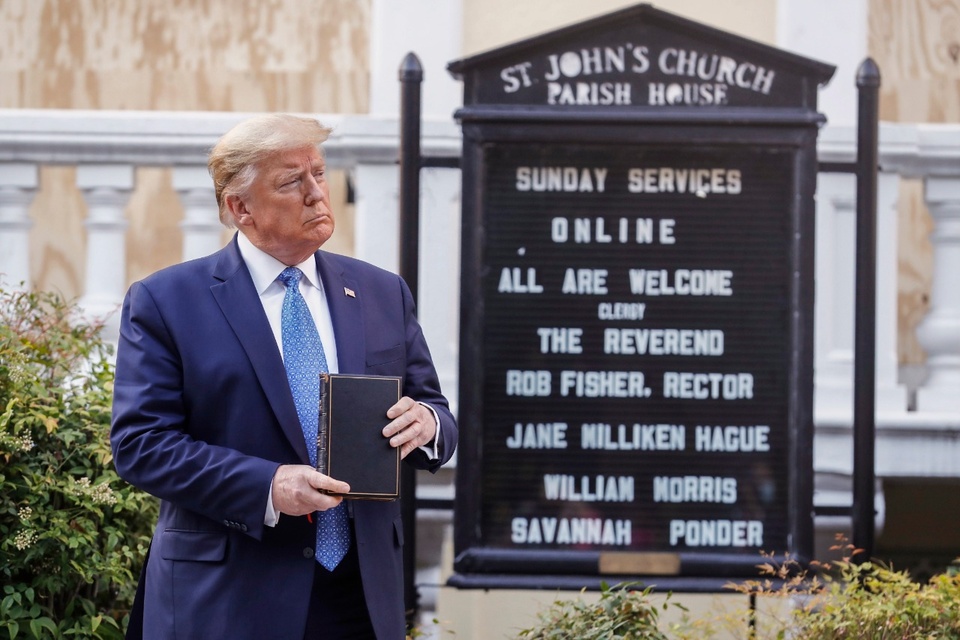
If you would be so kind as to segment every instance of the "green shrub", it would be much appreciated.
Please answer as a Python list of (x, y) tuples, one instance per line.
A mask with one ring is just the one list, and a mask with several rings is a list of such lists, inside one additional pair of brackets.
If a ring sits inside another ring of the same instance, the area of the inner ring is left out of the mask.
[(80, 321), (76, 308), (54, 294), (0, 290), (0, 585), (0, 638), (121, 638), (157, 511), (156, 500), (122, 482), (113, 469), (109, 433), (113, 373), (108, 346), (99, 338), (99, 328)]
[[(772, 563), (763, 564), (761, 568), (767, 579), (763, 581), (753, 581), (734, 587), (742, 592), (754, 592), (762, 597), (789, 598), (795, 605), (789, 618), (771, 626), (776, 634), (768, 637), (796, 640), (960, 640), (960, 577), (954, 571), (936, 576), (924, 584), (913, 581), (906, 571), (896, 571), (879, 562), (855, 561), (857, 551), (848, 545), (841, 545), (848, 553), (838, 561), (814, 564), (815, 574), (810, 575), (789, 563), (777, 566)], [(780, 586), (773, 588), (770, 578), (779, 578)]]
[(960, 640), (960, 572), (949, 571), (923, 584), (913, 581), (907, 572), (893, 570), (878, 562), (855, 562), (851, 554), (833, 562), (816, 563), (808, 570), (792, 560), (777, 564), (769, 559), (760, 565), (760, 578), (728, 585), (730, 591), (753, 597), (759, 605), (753, 611), (747, 605), (747, 597), (732, 611), (713, 611), (661, 627), (658, 613), (669, 605), (683, 609), (679, 604), (666, 602), (658, 608), (648, 598), (653, 587), (638, 592), (626, 584), (612, 589), (604, 584), (597, 604), (586, 603), (579, 599), (555, 602), (539, 614), (539, 625), (519, 632), (519, 638), (567, 640), (626, 638), (633, 640), (700, 640), (738, 638), (756, 640)]
[(661, 632), (658, 627), (660, 610), (672, 605), (682, 609), (681, 605), (667, 601), (658, 607), (650, 599), (651, 588), (640, 590), (632, 589), (630, 583), (612, 587), (602, 582), (599, 601), (592, 604), (579, 600), (557, 600), (545, 611), (538, 614), (540, 625), (519, 631), (519, 637), (534, 640), (600, 640), (610, 638), (622, 638), (632, 640), (668, 640), (668, 636)]

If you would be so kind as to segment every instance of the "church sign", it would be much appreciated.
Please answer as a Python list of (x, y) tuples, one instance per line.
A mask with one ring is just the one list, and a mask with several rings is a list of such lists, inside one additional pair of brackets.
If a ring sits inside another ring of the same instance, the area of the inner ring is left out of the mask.
[(817, 88), (833, 75), (830, 67), (640, 5), (449, 65), (464, 82), (464, 106), (456, 113), (464, 130), (460, 403), (461, 430), (455, 520), (455, 573), (450, 583), (461, 587), (534, 586), (582, 587), (615, 576), (674, 586), (755, 574), (761, 551), (804, 558), (812, 549), (813, 198), (816, 178)]

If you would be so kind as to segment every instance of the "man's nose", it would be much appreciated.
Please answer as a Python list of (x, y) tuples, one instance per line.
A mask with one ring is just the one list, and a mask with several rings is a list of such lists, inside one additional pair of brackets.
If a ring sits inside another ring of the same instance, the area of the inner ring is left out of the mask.
[(311, 205), (323, 199), (323, 191), (319, 181), (311, 174), (304, 183), (306, 191), (305, 196), (305, 203)]

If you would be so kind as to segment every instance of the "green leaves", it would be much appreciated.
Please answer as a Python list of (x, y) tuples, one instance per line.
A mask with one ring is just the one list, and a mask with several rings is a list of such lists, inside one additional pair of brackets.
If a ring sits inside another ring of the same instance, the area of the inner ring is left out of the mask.
[(854, 563), (848, 557), (825, 566), (828, 574), (824, 589), (811, 598), (807, 605), (796, 611), (794, 623), (797, 630), (791, 637), (800, 640), (818, 640), (822, 638), (841, 640), (871, 640), (882, 639), (911, 640), (960, 640), (960, 578), (954, 575), (941, 575), (924, 584), (912, 581), (906, 572), (893, 570), (877, 562)]
[[(718, 609), (701, 611), (695, 618), (687, 612), (678, 623), (660, 624), (659, 613), (670, 608), (687, 609), (670, 599), (669, 593), (658, 607), (653, 601), (650, 587), (638, 592), (631, 583), (612, 587), (602, 583), (599, 600), (585, 603), (584, 599), (557, 600), (539, 614), (539, 625), (520, 631), (517, 637), (533, 640), (593, 640), (616, 638), (635, 640), (704, 640), (726, 638), (747, 638), (763, 640), (960, 640), (960, 570), (951, 570), (924, 583), (914, 582), (906, 572), (891, 569), (878, 562), (854, 563), (850, 556), (831, 563), (814, 563), (817, 571), (807, 570), (794, 561), (774, 562), (771, 555), (759, 566), (761, 578), (728, 585), (731, 590), (743, 596), (743, 605), (730, 610)], [(750, 595), (757, 600), (757, 607), (751, 611), (746, 604)]]
[[(57, 626), (49, 617), (41, 615), (41, 607), (35, 600), (36, 594), (35, 590), (23, 584), (9, 585), (4, 587), (4, 597), (0, 602), (0, 634), (7, 633), (11, 639), (20, 636), (21, 628), (25, 624), (31, 635), (25, 637), (39, 638), (44, 637), (57, 637)], [(49, 632), (45, 634), (43, 630)]]
[(622, 638), (632, 640), (669, 640), (659, 628), (660, 611), (672, 606), (682, 608), (679, 604), (669, 602), (670, 594), (666, 594), (666, 600), (659, 606), (651, 600), (652, 587), (635, 590), (636, 585), (627, 583), (611, 587), (603, 581), (599, 600), (591, 604), (582, 599), (570, 600), (557, 600), (545, 611), (539, 614), (540, 625), (519, 631), (519, 637), (534, 640), (601, 640), (613, 638)]
[(5, 584), (0, 602), (0, 640), (11, 638), (122, 638), (122, 622), (132, 603), (136, 580), (156, 517), (156, 500), (122, 482), (113, 468), (109, 437), (113, 374), (109, 347), (99, 338), (99, 328), (82, 322), (75, 307), (49, 293), (0, 290), (0, 527), (0, 584)]

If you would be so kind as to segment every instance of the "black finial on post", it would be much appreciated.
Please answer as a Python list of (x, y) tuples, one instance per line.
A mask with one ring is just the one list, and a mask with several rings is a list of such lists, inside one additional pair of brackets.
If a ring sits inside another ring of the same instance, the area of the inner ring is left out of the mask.
[(877, 180), (879, 159), (878, 148), (878, 98), (880, 82), (879, 68), (870, 57), (860, 64), (857, 75), (858, 99), (856, 248), (855, 269), (854, 406), (853, 522), (853, 545), (861, 552), (853, 559), (858, 562), (868, 561), (874, 553), (875, 523), (875, 480), (876, 298), (876, 234)]
[(867, 57), (858, 68), (857, 77), (857, 86), (861, 88), (864, 87), (879, 87), (881, 83), (880, 70), (873, 58)]
[(400, 82), (422, 82), (423, 78), (423, 70), (422, 65), (417, 55), (410, 51), (404, 58), (399, 69), (399, 78)]

